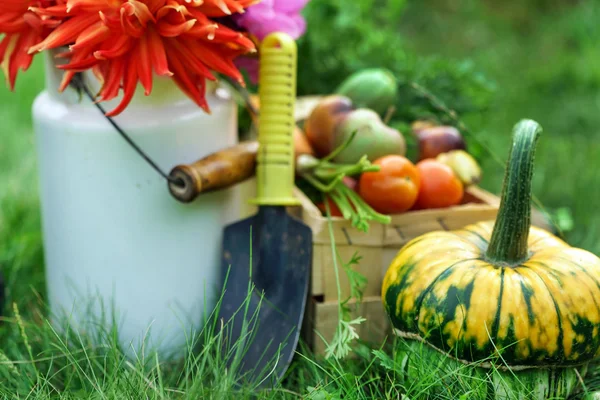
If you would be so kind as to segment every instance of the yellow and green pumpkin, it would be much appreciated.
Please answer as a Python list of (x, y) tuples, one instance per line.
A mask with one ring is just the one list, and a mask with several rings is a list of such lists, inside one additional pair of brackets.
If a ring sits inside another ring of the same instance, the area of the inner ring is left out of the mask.
[(535, 148), (541, 129), (535, 121), (524, 120), (515, 126), (512, 146), (504, 180), (499, 211), (495, 221), (477, 223), (456, 231), (431, 232), (414, 239), (402, 248), (392, 262), (385, 276), (382, 289), (382, 301), (398, 336), (421, 341), (451, 358), (469, 363), (500, 355), (503, 364), (514, 370), (533, 368), (559, 368), (585, 364), (600, 355), (600, 259), (588, 251), (574, 248), (548, 232), (531, 226), (531, 186)]

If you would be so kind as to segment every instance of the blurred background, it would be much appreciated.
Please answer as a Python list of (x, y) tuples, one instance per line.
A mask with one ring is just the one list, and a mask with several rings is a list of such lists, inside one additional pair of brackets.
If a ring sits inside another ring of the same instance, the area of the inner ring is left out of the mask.
[[(312, 0), (305, 12), (309, 31), (300, 41), (299, 94), (328, 94), (350, 73), (366, 67), (387, 67), (399, 78), (401, 94), (394, 122), (404, 133), (416, 118), (440, 113), (422, 93), (414, 90), (413, 83), (417, 83), (447, 108), (456, 112), (469, 131), (464, 133), (484, 168), (483, 188), (498, 194), (502, 183), (503, 163), (507, 156), (512, 126), (521, 118), (535, 118), (545, 130), (538, 148), (534, 186), (535, 197), (556, 219), (570, 244), (600, 253), (600, 187), (600, 112), (600, 1), (580, 0)], [(43, 292), (36, 162), (30, 111), (33, 99), (43, 89), (44, 79), (40, 56), (29, 71), (20, 77), (15, 94), (0, 86), (0, 263), (10, 267), (9, 282), (15, 290), (35, 288)], [(22, 269), (36, 268), (36, 273), (24, 275)]]
[[(596, 169), (600, 164), (600, 46), (600, 2), (581, 0), (468, 0), (312, 1), (308, 10), (309, 30), (302, 42), (301, 55), (305, 64), (300, 73), (300, 90), (307, 92), (328, 92), (351, 70), (372, 66), (384, 66), (393, 70), (400, 79), (417, 82), (439, 97), (451, 109), (456, 110), (470, 132), (467, 136), (471, 149), (476, 148), (484, 169), (484, 178), (480, 185), (496, 194), (501, 188), (504, 161), (507, 157), (512, 126), (521, 118), (533, 118), (543, 126), (544, 133), (538, 147), (534, 185), (534, 193), (540, 203), (553, 215), (571, 244), (600, 253), (600, 214), (595, 210), (600, 203), (600, 175)], [(404, 104), (399, 104), (400, 114), (408, 121), (429, 112), (422, 97), (407, 89)]]

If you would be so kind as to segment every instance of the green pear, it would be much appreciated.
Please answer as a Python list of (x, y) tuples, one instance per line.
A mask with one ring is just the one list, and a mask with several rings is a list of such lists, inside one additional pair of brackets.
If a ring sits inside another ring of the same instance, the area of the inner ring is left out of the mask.
[(351, 164), (358, 162), (365, 154), (371, 162), (381, 157), (392, 154), (405, 156), (406, 152), (406, 145), (405, 140), (401, 132), (386, 125), (381, 119), (378, 113), (370, 109), (360, 108), (349, 112), (338, 126), (334, 139), (336, 148), (342, 145), (356, 131), (356, 135), (348, 147), (341, 152), (335, 157), (334, 161), (338, 163)]

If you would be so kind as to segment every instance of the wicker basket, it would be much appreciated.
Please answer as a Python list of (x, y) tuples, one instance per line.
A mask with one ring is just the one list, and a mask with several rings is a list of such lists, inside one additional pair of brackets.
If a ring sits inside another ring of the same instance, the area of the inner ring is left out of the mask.
[[(353, 228), (350, 222), (340, 218), (333, 218), (332, 223), (335, 243), (342, 262), (348, 262), (356, 251), (362, 259), (356, 270), (366, 277), (368, 281), (363, 300), (355, 309), (355, 317), (362, 316), (367, 320), (357, 329), (361, 339), (380, 344), (391, 333), (380, 295), (383, 277), (392, 260), (401, 248), (410, 240), (428, 232), (439, 230), (454, 230), (476, 222), (495, 219), (500, 201), (498, 197), (476, 186), (472, 186), (466, 189), (462, 204), (453, 207), (433, 210), (412, 211), (393, 216), (389, 226), (371, 222), (369, 231), (365, 233)], [(329, 342), (333, 337), (338, 324), (338, 305), (339, 299), (332, 253), (328, 221), (317, 207), (298, 189), (295, 194), (301, 201), (303, 207), (291, 211), (311, 227), (313, 234), (313, 262), (309, 302), (303, 328), (303, 338), (316, 354), (323, 354), (326, 346), (323, 339)], [(299, 98), (296, 107), (296, 120), (301, 121), (306, 119), (319, 100), (318, 96)], [(550, 225), (541, 213), (534, 210), (531, 223), (539, 227), (551, 230)], [(342, 300), (348, 296), (350, 288), (346, 274), (342, 269), (340, 277)]]
[[(443, 209), (412, 211), (393, 216), (390, 224), (371, 223), (367, 234), (352, 227), (350, 222), (340, 218), (332, 218), (332, 223), (335, 243), (342, 262), (348, 262), (356, 252), (362, 259), (355, 269), (368, 279), (363, 300), (355, 309), (355, 317), (362, 316), (367, 320), (357, 329), (361, 339), (381, 344), (391, 332), (381, 299), (381, 288), (384, 274), (393, 258), (408, 241), (425, 233), (438, 230), (454, 230), (479, 221), (495, 219), (500, 201), (498, 197), (476, 186), (472, 186), (466, 189), (462, 204)], [(301, 207), (290, 208), (289, 212), (302, 220), (313, 230), (313, 262), (309, 300), (302, 330), (302, 337), (315, 354), (323, 354), (326, 346), (324, 339), (328, 342), (333, 338), (338, 324), (338, 305), (339, 299), (332, 253), (328, 221), (314, 203), (300, 190), (296, 188), (296, 196), (301, 200)], [(296, 121), (302, 121), (307, 117), (319, 100), (319, 96), (299, 97), (296, 107)], [(345, 272), (341, 270), (340, 275), (342, 299), (346, 299), (351, 289)], [(550, 230), (551, 228), (542, 214), (535, 210), (532, 217), (534, 225)], [(255, 181), (252, 179), (242, 184), (249, 199), (255, 195)], [(256, 208), (250, 205), (245, 213), (250, 216), (256, 212)]]
[[(471, 186), (466, 191), (461, 205), (442, 209), (413, 211), (392, 216), (390, 225), (371, 223), (367, 234), (352, 227), (350, 222), (340, 218), (331, 218), (335, 243), (342, 262), (348, 262), (356, 251), (362, 258), (355, 269), (368, 279), (363, 300), (355, 315), (368, 319), (358, 331), (362, 339), (381, 343), (388, 334), (388, 320), (383, 308), (380, 295), (383, 277), (392, 260), (401, 248), (410, 240), (428, 232), (440, 230), (455, 230), (476, 222), (495, 219), (500, 201), (498, 197), (478, 187)], [(321, 337), (328, 341), (332, 340), (338, 321), (338, 289), (336, 281), (328, 221), (321, 212), (299, 189), (296, 194), (302, 201), (301, 209), (293, 210), (295, 214), (311, 227), (313, 234), (313, 261), (309, 303), (304, 328), (304, 339), (316, 354), (322, 354), (326, 346)], [(340, 277), (342, 300), (350, 294), (350, 286), (345, 272), (340, 270)], [(545, 229), (551, 229), (543, 215), (534, 210), (532, 224)]]

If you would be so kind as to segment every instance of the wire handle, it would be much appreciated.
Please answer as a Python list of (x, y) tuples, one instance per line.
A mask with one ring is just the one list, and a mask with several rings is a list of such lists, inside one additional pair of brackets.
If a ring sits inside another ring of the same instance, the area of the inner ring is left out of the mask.
[(259, 119), (259, 149), (257, 159), (257, 198), (250, 202), (259, 205), (300, 205), (299, 200), (294, 197), (294, 155), (293, 132), (295, 125), (294, 111), (296, 98), (297, 57), (297, 46), (294, 40), (287, 34), (276, 32), (266, 37), (261, 44), (260, 75), (259, 95), (261, 108)]
[(161, 169), (154, 160), (139, 147), (133, 140), (116, 122), (112, 117), (106, 115), (106, 111), (100, 103), (96, 99), (91, 90), (84, 81), (81, 71), (74, 75), (70, 83), (70, 86), (81, 95), (83, 91), (89, 99), (102, 114), (111, 125), (134, 150), (162, 177), (167, 180), (172, 187), (183, 187), (184, 183), (180, 178), (171, 176)]

